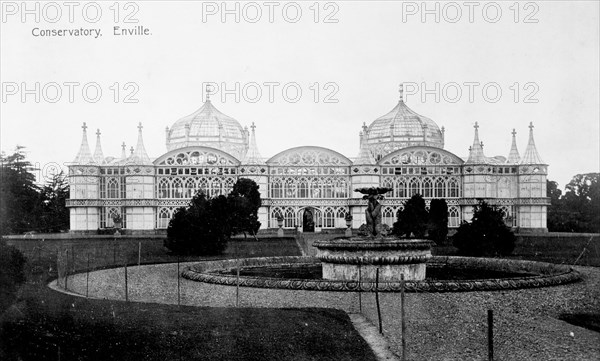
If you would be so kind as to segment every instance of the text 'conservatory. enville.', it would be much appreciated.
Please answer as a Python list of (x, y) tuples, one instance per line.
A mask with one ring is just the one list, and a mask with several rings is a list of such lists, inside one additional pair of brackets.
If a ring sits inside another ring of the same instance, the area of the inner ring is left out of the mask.
[(365, 222), (366, 201), (353, 189), (372, 186), (392, 188), (383, 202), (383, 223), (391, 226), (404, 202), (414, 194), (421, 194), (428, 204), (434, 198), (444, 198), (448, 205), (449, 227), (458, 227), (461, 221), (471, 219), (474, 205), (481, 199), (502, 208), (507, 214), (506, 222), (522, 231), (546, 231), (546, 214), (549, 200), (546, 196), (547, 165), (541, 159), (535, 147), (532, 124), (529, 125), (529, 138), (523, 157), (519, 154), (516, 143), (516, 132), (512, 130), (512, 145), (507, 150), (507, 156), (485, 157), (475, 122), (473, 141), (466, 157), (462, 158), (444, 149), (444, 130), (432, 120), (416, 113), (405, 104), (401, 90), (398, 104), (386, 114), (363, 126), (359, 133), (360, 146), (355, 157), (350, 158), (331, 149), (314, 146), (304, 146), (287, 149), (269, 158), (263, 158), (258, 149), (254, 123), (248, 128), (216, 109), (208, 96), (200, 109), (178, 120), (164, 132), (167, 152), (155, 159), (148, 158), (139, 124), (137, 145), (128, 152), (123, 143), (120, 157), (105, 157), (101, 145), (101, 133), (97, 130), (95, 149), (92, 154), (88, 142), (85, 122), (79, 152), (69, 168), (70, 192), (69, 201), (71, 230), (75, 232), (92, 232), (114, 226), (114, 219), (119, 216), (122, 228), (141, 233), (165, 230), (176, 209), (187, 205), (192, 196), (199, 190), (210, 196), (228, 193), (238, 178), (251, 178), (260, 186), (262, 205), (259, 211), (260, 229), (277, 228), (277, 216), (284, 217), (283, 228), (296, 228), (304, 232), (346, 227), (345, 215), (352, 214), (352, 227), (357, 228)]

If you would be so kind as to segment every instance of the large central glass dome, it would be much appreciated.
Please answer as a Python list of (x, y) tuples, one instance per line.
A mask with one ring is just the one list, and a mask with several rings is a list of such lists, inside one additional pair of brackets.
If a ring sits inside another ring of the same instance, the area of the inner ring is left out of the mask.
[(388, 113), (378, 118), (374, 121), (368, 127), (364, 126), (363, 135), (365, 140), (364, 144), (376, 160), (380, 159), (384, 156), (396, 150), (412, 146), (429, 146), (439, 148), (443, 148), (444, 144), (444, 137), (443, 132), (433, 120), (418, 114), (409, 108), (405, 103), (401, 97), (397, 105)]
[(176, 121), (170, 129), (167, 128), (167, 137), (166, 142), (168, 151), (189, 146), (206, 146), (222, 150), (232, 155), (238, 159), (242, 159), (248, 148), (248, 132), (234, 119), (222, 113), (214, 107), (208, 98), (203, 106), (193, 113)]

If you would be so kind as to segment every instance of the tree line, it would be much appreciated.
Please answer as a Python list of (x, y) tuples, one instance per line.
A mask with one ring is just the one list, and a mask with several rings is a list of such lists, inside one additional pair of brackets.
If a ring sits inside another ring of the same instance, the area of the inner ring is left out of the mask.
[(584, 174), (577, 174), (572, 179), (565, 187), (565, 194), (560, 190), (556, 181), (547, 180), (547, 195), (550, 199), (552, 205), (548, 207), (547, 218), (547, 227), (550, 232), (555, 232), (600, 233), (600, 173), (588, 173)]
[(12, 154), (6, 156), (5, 152), (0, 153), (0, 235), (19, 234), (32, 231), (47, 233), (65, 231), (69, 230), (69, 211), (66, 207), (66, 200), (69, 194), (69, 187), (66, 175), (62, 172), (55, 174), (43, 185), (38, 185), (34, 173), (37, 169), (26, 159), (25, 148), (18, 145)]

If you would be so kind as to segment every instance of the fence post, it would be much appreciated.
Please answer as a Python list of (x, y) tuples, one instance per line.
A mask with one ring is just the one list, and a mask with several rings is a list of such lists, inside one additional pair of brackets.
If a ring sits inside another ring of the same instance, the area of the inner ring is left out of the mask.
[(139, 242), (138, 247), (138, 268), (141, 264), (141, 242)]
[(56, 262), (57, 280), (57, 286), (60, 286), (60, 252), (59, 248), (57, 248), (56, 257)]
[(89, 252), (87, 255), (87, 265), (86, 282), (86, 298), (90, 297), (89, 296), (89, 277), (90, 267)]
[(359, 291), (359, 295), (358, 293), (359, 299), (359, 313), (362, 313), (362, 281), (361, 268), (361, 264), (359, 264), (358, 267), (358, 277), (359, 285), (358, 283)]
[(125, 301), (128, 302), (128, 277), (127, 266), (127, 262), (125, 262), (124, 266), (125, 284)]
[(65, 261), (65, 265), (64, 269), (65, 275), (65, 291), (68, 291), (68, 276), (69, 272), (68, 267), (69, 251), (67, 250), (69, 249), (65, 250), (66, 254)]
[(240, 275), (240, 271), (239, 260), (238, 262), (236, 272), (236, 307), (239, 307), (239, 293)]
[(116, 237), (114, 237), (113, 240), (113, 265), (117, 264), (116, 263)]
[(379, 268), (377, 268), (376, 271), (376, 287), (375, 289), (376, 303), (378, 315), (379, 327), (379, 331), (383, 336), (382, 323), (381, 314), (379, 298), (378, 290), (379, 278)]
[(401, 284), (401, 339), (402, 357), (402, 361), (406, 361), (406, 335), (405, 308), (405, 281), (404, 274), (400, 274)]
[(177, 289), (178, 301), (178, 305), (179, 307), (181, 303), (180, 302), (180, 257), (178, 254), (177, 259)]
[(494, 356), (493, 355), (493, 310), (488, 310), (488, 359), (489, 361), (493, 361)]

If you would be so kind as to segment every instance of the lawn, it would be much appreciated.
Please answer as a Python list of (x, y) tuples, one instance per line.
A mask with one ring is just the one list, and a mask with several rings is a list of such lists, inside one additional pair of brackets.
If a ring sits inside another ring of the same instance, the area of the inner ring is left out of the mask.
[[(137, 263), (139, 247), (142, 241), (141, 263), (174, 262), (178, 257), (167, 253), (162, 247), (162, 240), (155, 239), (143, 241), (120, 239), (116, 243), (112, 240), (98, 239), (89, 241), (49, 240), (33, 240), (16, 242), (29, 259), (26, 265), (27, 281), (21, 288), (19, 300), (0, 317), (0, 360), (123, 360), (168, 360), (172, 359), (237, 360), (375, 360), (372, 351), (355, 330), (345, 312), (329, 309), (213, 308), (131, 303), (103, 300), (89, 300), (52, 291), (46, 287), (46, 282), (56, 276), (57, 250), (69, 251), (69, 269), (86, 270), (89, 255), (91, 268), (103, 268), (114, 264)], [(222, 258), (295, 255), (301, 254), (293, 238), (259, 240), (232, 240)], [(181, 257), (182, 262), (197, 259), (193, 257)]]

